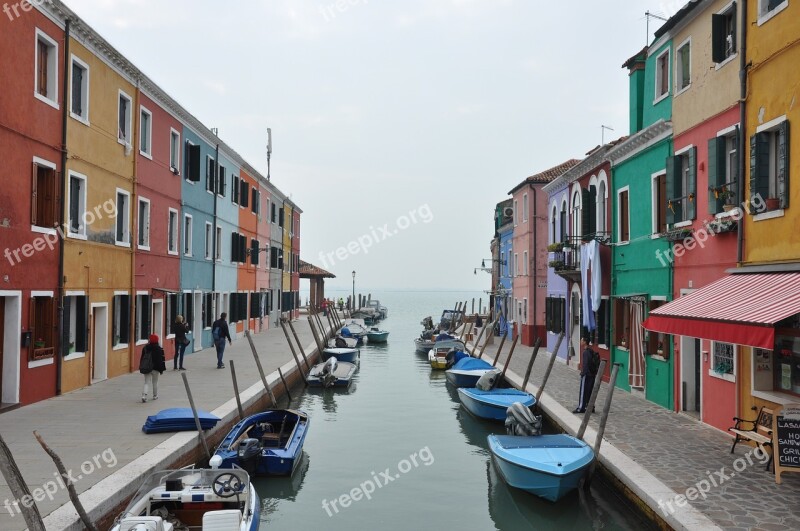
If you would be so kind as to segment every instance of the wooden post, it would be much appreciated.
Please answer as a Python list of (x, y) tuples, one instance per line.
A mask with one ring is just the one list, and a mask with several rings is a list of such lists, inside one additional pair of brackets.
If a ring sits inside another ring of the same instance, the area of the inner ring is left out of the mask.
[[(310, 366), (305, 354), (304, 350), (297, 333), (296, 332), (291, 321), (289, 321), (288, 324), (291, 331), (298, 345), (298, 347), (307, 367), (310, 369)], [(320, 354), (321, 356), (321, 351)]]
[(504, 363), (504, 367), (501, 376), (504, 378), (509, 365), (518, 340), (519, 339), (519, 335), (517, 335), (514, 339), (512, 343), (512, 345), (509, 354)]
[[(621, 363), (614, 363), (612, 369), (608, 386), (608, 392), (605, 398), (601, 419), (599, 424), (594, 446), (595, 459), (590, 466), (588, 473), (585, 478), (584, 484), (584, 488), (588, 488), (597, 463), (601, 445), (611, 404), (616, 381)], [(599, 371), (600, 375), (603, 372)]]
[[(289, 335), (285, 322), (281, 319), (281, 327), (284, 333), (292, 354), (301, 373), (303, 372), (303, 370), (296, 352), (292, 342)], [(310, 370), (310, 367), (306, 361), (307, 369)]]
[(507, 337), (507, 334), (503, 334), (500, 344), (496, 353), (496, 354), (495, 358), (493, 362), (493, 368), (497, 363)]
[(181, 374), (183, 381), (194, 417), (196, 428), (200, 437), (201, 442), (208, 460), (211, 460), (211, 454), (206, 440), (204, 431), (202, 429), (196, 407), (193, 398), (186, 374), (187, 373), (183, 372)]
[(284, 386), (287, 397), (289, 401), (292, 401), (292, 396), (290, 392), (289, 388), (280, 367), (278, 367), (278, 370), (279, 376)]
[(471, 312), (469, 313), (474, 314), (475, 312), (475, 299), (473, 296), (471, 303)]
[(602, 376), (604, 372), (607, 360), (601, 359), (599, 370), (595, 376), (595, 379), (590, 397), (584, 413), (582, 422), (576, 436), (582, 440), (584, 434), (594, 407), (595, 402), (598, 395), (602, 380)]
[(267, 382), (266, 376), (263, 369), (262, 365), (255, 346), (249, 331), (244, 331), (250, 345), (252, 353), (254, 357), (261, 379), (266, 391), (270, 398), (272, 407), (277, 407), (277, 402), (273, 393)]
[[(41, 515), (26, 484), (10, 450), (0, 434), (0, 469), (13, 495), (17, 496), (17, 507), (30, 531), (46, 531)], [(31, 503), (21, 503), (21, 499), (31, 500)], [(70, 480), (64, 476), (65, 482)]]
[(494, 326), (496, 324), (496, 320), (492, 322), (488, 328), (488, 330), (484, 343), (481, 348), (479, 352), (478, 358), (481, 358), (484, 351), (486, 347), (487, 346), (493, 332)]
[(229, 361), (234, 391), (237, 404), (237, 408), (239, 413), (240, 420), (244, 419), (244, 414), (240, 397), (234, 363), (234, 360), (230, 359)]
[(536, 396), (536, 403), (538, 403), (542, 394), (547, 381), (548, 381), (551, 372), (556, 358), (559, 347), (565, 336), (564, 332), (561, 332), (559, 335), (554, 349), (542, 382), (537, 391)]
[(475, 355), (475, 351), (480, 345), (480, 341), (490, 323), (486, 322), (483, 327), (482, 327), (478, 337), (476, 339), (471, 354)]
[(323, 350), (322, 343), (321, 345), (320, 340), (317, 335), (316, 328), (314, 324), (314, 320), (312, 315), (309, 315), (308, 318), (309, 325), (311, 329), (312, 333), (313, 336), (319, 352)]
[(69, 474), (64, 466), (62, 461), (55, 451), (48, 446), (38, 432), (34, 429), (33, 434), (46, 453), (52, 458), (59, 473), (65, 480), (64, 482), (67, 488), (69, 496), (85, 528), (91, 531), (97, 531), (97, 528), (90, 519), (85, 510), (74, 487), (73, 483), (69, 478)]
[(483, 313), (482, 309), (482, 298), (479, 298), (478, 305), (478, 313), (481, 314)]
[(525, 374), (521, 390), (525, 391), (531, 374), (533, 365), (538, 355), (539, 350), (541, 343), (541, 338), (537, 338), (535, 342), (534, 348)]

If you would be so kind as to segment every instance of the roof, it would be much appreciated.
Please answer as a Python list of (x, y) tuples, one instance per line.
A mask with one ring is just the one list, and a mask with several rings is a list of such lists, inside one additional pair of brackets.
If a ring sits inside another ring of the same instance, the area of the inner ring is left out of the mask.
[(582, 177), (608, 159), (606, 155), (614, 146), (628, 139), (628, 136), (623, 136), (605, 144), (594, 147), (588, 152), (586, 157), (577, 164), (560, 175), (542, 189), (549, 194), (557, 190), (560, 185), (568, 184)]
[(319, 267), (304, 261), (300, 259), (299, 274), (300, 278), (336, 278), (336, 276), (329, 272)]
[(638, 62), (643, 62), (646, 60), (648, 49), (647, 44), (644, 48), (628, 59), (623, 63), (622, 68), (630, 68)]
[(570, 159), (558, 165), (536, 174), (529, 176), (507, 193), (512, 194), (527, 184), (545, 184), (550, 182), (580, 162), (580, 159)]
[(701, 0), (691, 0), (681, 8), (660, 27), (653, 33), (656, 40), (675, 27), (696, 8), (701, 4)]

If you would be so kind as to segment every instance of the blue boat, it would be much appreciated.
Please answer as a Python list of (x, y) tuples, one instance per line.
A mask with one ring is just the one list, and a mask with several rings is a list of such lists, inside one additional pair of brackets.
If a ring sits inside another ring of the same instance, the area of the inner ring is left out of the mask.
[(565, 434), (531, 436), (489, 435), (487, 441), (495, 463), (504, 479), (510, 486), (521, 489), (551, 501), (557, 501), (565, 495), (578, 487), (579, 483), (594, 459), (594, 452), (584, 441)]
[(223, 440), (212, 458), (212, 464), (222, 468), (231, 468), (235, 465), (247, 471), (249, 475), (266, 476), (291, 476), (300, 460), (310, 418), (304, 411), (275, 409), (254, 414), (237, 423)]
[(486, 419), (505, 421), (507, 409), (515, 402), (519, 402), (528, 407), (532, 407), (536, 401), (532, 394), (512, 388), (496, 388), (489, 390), (483, 390), (476, 388), (458, 388), (459, 398), (463, 406), (475, 416)]
[(367, 336), (369, 343), (387, 343), (389, 334), (389, 331), (381, 330), (376, 327), (372, 327), (367, 331)]
[(360, 351), (355, 348), (338, 348), (328, 348), (324, 349), (321, 355), (322, 360), (326, 361), (334, 355), (339, 362), (356, 363), (360, 355)]
[(357, 365), (353, 363), (343, 362), (339, 362), (335, 356), (331, 356), (326, 362), (314, 365), (306, 378), (309, 386), (326, 388), (335, 387), (345, 387), (349, 386), (357, 369)]
[(447, 382), (458, 388), (462, 387), (473, 388), (475, 387), (479, 378), (489, 371), (493, 369), (492, 365), (484, 360), (471, 357), (466, 357), (456, 362), (451, 368), (446, 370), (446, 374)]

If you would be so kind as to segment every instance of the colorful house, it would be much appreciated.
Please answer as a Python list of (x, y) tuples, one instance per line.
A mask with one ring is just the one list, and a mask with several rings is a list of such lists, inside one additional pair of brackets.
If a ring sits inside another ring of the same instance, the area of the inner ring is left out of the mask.
[[(569, 232), (569, 183), (559, 177), (544, 186), (543, 190), (548, 196), (548, 231), (547, 246), (549, 259), (548, 263), (547, 296), (545, 301), (547, 341), (547, 351), (557, 355), (559, 360), (566, 363), (575, 356), (577, 347), (570, 341), (567, 315), (570, 315), (570, 287), (567, 279), (562, 271), (566, 271), (570, 237)], [(558, 344), (558, 335), (565, 332), (565, 339)], [(569, 268), (574, 271), (571, 263)], [(568, 248), (565, 252), (565, 242)], [(575, 255), (569, 254), (570, 259)]]
[(279, 326), (284, 301), (283, 296), (284, 287), (283, 280), (284, 258), (284, 218), (285, 214), (284, 207), (285, 196), (279, 190), (275, 189), (270, 192), (269, 210), (270, 222), (270, 272), (269, 276), (270, 298), (270, 320), (271, 326)]
[(495, 215), (495, 222), (498, 251), (497, 261), (493, 263), (493, 271), (496, 266), (498, 272), (497, 281), (494, 285), (494, 312), (497, 317), (500, 334), (504, 334), (510, 339), (512, 338), (513, 328), (510, 323), (510, 314), (512, 310), (513, 278), (511, 269), (513, 261), (513, 202), (511, 198), (497, 204)]

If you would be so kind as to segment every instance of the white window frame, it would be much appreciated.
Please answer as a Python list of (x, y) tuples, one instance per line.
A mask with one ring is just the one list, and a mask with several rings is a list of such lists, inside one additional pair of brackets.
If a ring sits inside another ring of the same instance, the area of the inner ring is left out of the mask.
[[(59, 53), (58, 42), (37, 27), (35, 31), (34, 52), (34, 97), (57, 110), (61, 110), (58, 101), (58, 90), (59, 84), (58, 79)], [(47, 90), (48, 96), (44, 96), (39, 93), (38, 78), (39, 65), (38, 64), (39, 58), (38, 47), (40, 41), (45, 43), (51, 47), (53, 53), (48, 54), (48, 85)], [(51, 93), (54, 97), (52, 98), (48, 97)]]
[[(68, 302), (65, 299), (65, 304), (70, 304), (70, 309), (69, 338), (71, 342), (76, 342), (77, 326), (77, 320), (76, 311), (71, 306), (78, 304), (74, 297), (88, 297), (85, 291), (67, 291), (65, 294), (65, 298), (71, 298)], [(86, 353), (77, 351), (72, 353), (68, 353), (64, 356), (63, 361), (69, 361), (77, 359), (84, 358)], [(68, 344), (66, 348), (68, 352)], [(89, 343), (87, 340), (87, 347)]]
[[(211, 155), (206, 155), (206, 179), (204, 187), (205, 187), (207, 193), (212, 195), (214, 194), (214, 190), (217, 186), (216, 179), (217, 176), (213, 174), (209, 175), (216, 161)], [(208, 188), (209, 181), (211, 184), (213, 188), (209, 189)]]
[[(68, 174), (69, 178), (67, 185), (67, 203), (66, 201), (67, 209), (66, 215), (67, 221), (67, 233), (68, 237), (83, 240), (87, 240), (86, 221), (86, 208), (88, 184), (88, 177), (75, 171), (69, 170)], [(73, 177), (80, 180), (84, 183), (81, 187), (81, 196), (79, 199), (79, 209), (81, 212), (79, 223), (79, 231), (76, 233), (71, 231), (72, 225), (70, 215), (70, 207), (72, 199), (71, 194), (71, 188), (70, 184)]]
[[(179, 219), (179, 214), (178, 210), (169, 207), (168, 211), (167, 234), (167, 251), (169, 255), (179, 255), (180, 237), (180, 230), (178, 224)], [(174, 245), (173, 249), (170, 248), (170, 237)], [(172, 225), (171, 222), (174, 218), (174, 222)]]
[(518, 224), (518, 200), (514, 198), (513, 205), (513, 225), (516, 227)]
[(523, 218), (522, 220), (525, 224), (528, 220), (528, 194), (524, 192), (523, 197)]
[(514, 272), (514, 277), (519, 276), (519, 268), (518, 253), (514, 253), (514, 268), (513, 266)]
[(529, 272), (528, 271), (528, 251), (526, 250), (524, 251), (523, 252), (523, 274), (524, 276), (528, 276)]
[[(675, 96), (677, 96), (690, 88), (692, 84), (692, 54), (691, 37), (687, 37), (676, 49), (676, 58), (679, 58), (675, 62)], [(685, 86), (681, 87), (680, 84), (682, 81), (683, 76), (681, 56), (681, 51), (686, 47), (688, 47), (689, 59), (689, 81)]]
[(213, 226), (211, 222), (205, 221), (205, 260), (212, 261), (213, 243)]
[(671, 81), (668, 79), (666, 83), (667, 90), (662, 94), (658, 94), (661, 78), (660, 79), (661, 70), (659, 67), (659, 62), (662, 56), (666, 55), (666, 66), (664, 70), (667, 76), (671, 76), (671, 71), (670, 64), (671, 60), (669, 47), (668, 47), (656, 56), (655, 63), (655, 76), (654, 99), (653, 103), (654, 105), (666, 98), (670, 95)]
[[(738, 375), (737, 361), (738, 355), (738, 345), (724, 342), (711, 341), (709, 356), (710, 358), (710, 365), (708, 371), (708, 375), (712, 377), (730, 382), (735, 383)], [(715, 348), (717, 343), (722, 344), (729, 344), (733, 346), (732, 369), (732, 373), (719, 374), (713, 370), (716, 365)]]
[[(131, 247), (130, 221), (131, 193), (128, 191), (117, 187), (115, 196), (116, 202), (116, 213), (114, 230), (115, 240), (115, 245), (122, 247)], [(117, 225), (120, 221), (121, 218), (124, 225), (124, 235), (127, 238), (122, 240), (117, 240)], [(119, 202), (120, 194), (126, 197), (127, 208), (120, 209)]]
[[(130, 341), (130, 332), (128, 343), (118, 343), (113, 346), (114, 337), (114, 333), (117, 327), (117, 319), (119, 318), (120, 314), (116, 307), (118, 296), (131, 296), (130, 292), (124, 291), (114, 291), (114, 294), (112, 298), (111, 321), (110, 333), (111, 337), (112, 349), (114, 351), (126, 349), (129, 347)], [(130, 321), (133, 317), (129, 311), (128, 315), (129, 321), (126, 326), (130, 326)], [(119, 329), (122, 328), (120, 324)]]
[(607, 176), (604, 170), (602, 170), (598, 173), (597, 180), (596, 211), (596, 232), (607, 233), (608, 223), (608, 181)]
[(181, 133), (173, 128), (170, 128), (170, 170), (176, 175), (180, 175), (181, 159)]
[[(85, 125), (90, 126), (89, 110), (90, 96), (89, 98), (90, 82), (90, 69), (89, 65), (73, 54), (71, 54), (70, 69), (70, 98), (69, 103), (70, 117)], [(72, 99), (74, 87), (72, 82), (73, 78), (73, 70), (76, 64), (84, 70), (85, 74), (82, 79), (81, 96), (83, 113), (80, 115), (74, 113), (72, 109)]]
[[(772, 197), (777, 197), (777, 168), (775, 163), (774, 165), (777, 148), (777, 139), (770, 141), (770, 174), (769, 178), (770, 194), (776, 194)], [(770, 133), (774, 136), (778, 133), (780, 125), (787, 120), (786, 114), (779, 117), (757, 127), (756, 133)]]
[[(56, 179), (58, 179), (57, 164), (34, 156), (32, 160), (33, 164), (35, 164), (39, 167), (52, 169)], [(31, 231), (34, 232), (44, 234), (56, 234), (57, 232), (55, 228), (50, 228), (43, 226), (31, 224)], [(56, 219), (57, 223), (61, 220)]]
[[(630, 188), (628, 185), (617, 190), (616, 207), (617, 214), (616, 225), (616, 235), (617, 245), (626, 245), (630, 243), (631, 239), (630, 207)], [(620, 208), (621, 195), (627, 192), (628, 196), (628, 213), (627, 217), (628, 221), (628, 240), (622, 241), (621, 238), (621, 222), (622, 218)]]
[[(137, 210), (137, 249), (141, 250), (150, 251), (150, 225), (152, 212), (151, 209), (151, 203), (149, 199), (140, 196), (138, 199)], [(141, 214), (141, 206), (146, 204), (146, 217), (143, 221)], [(144, 223), (144, 232), (145, 240), (142, 244), (139, 237), (142, 229)]]
[[(143, 105), (140, 105), (139, 136), (139, 153), (143, 156), (151, 160), (152, 160), (153, 134), (152, 136), (153, 126), (153, 117), (152, 112)], [(142, 149), (143, 145), (143, 138), (145, 131), (147, 134), (147, 149)], [(146, 131), (143, 129), (145, 120), (143, 119), (146, 114), (147, 118)]]
[(193, 256), (193, 216), (189, 214), (184, 214), (183, 227), (183, 254), (188, 257)]
[(222, 227), (217, 226), (215, 229), (216, 235), (215, 233), (216, 243), (216, 253), (215, 260), (218, 262), (222, 262)]
[[(118, 105), (117, 111), (118, 131), (118, 143), (128, 147), (132, 145), (131, 139), (132, 133), (132, 123), (133, 119), (132, 110), (133, 99), (126, 93), (121, 88), (118, 92), (118, 97), (117, 101)], [(127, 100), (126, 113), (126, 130), (122, 131), (121, 125), (119, 122), (120, 100)], [(124, 138), (119, 135), (122, 133), (126, 136)]]
[[(741, 16), (737, 8), (733, 7), (738, 4), (734, 1), (727, 4), (721, 9), (714, 14), (720, 15), (728, 15), (732, 10), (735, 14), (734, 27), (734, 33), (736, 33), (738, 25), (738, 17)], [(733, 61), (738, 56), (738, 42), (737, 44), (737, 49), (733, 51), (730, 55), (720, 62), (715, 64), (715, 70), (719, 70), (720, 68)]]
[(757, 26), (760, 26), (768, 21), (787, 8), (790, 0), (786, 0), (779, 4), (769, 11), (765, 10), (768, 4), (768, 0), (758, 0), (758, 13)]

